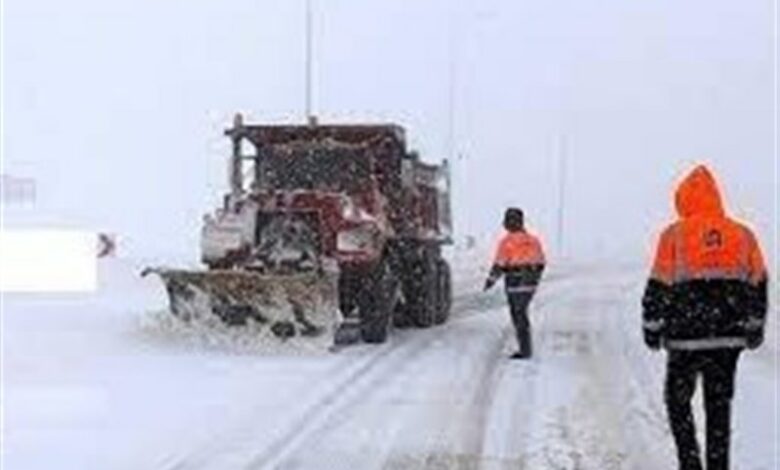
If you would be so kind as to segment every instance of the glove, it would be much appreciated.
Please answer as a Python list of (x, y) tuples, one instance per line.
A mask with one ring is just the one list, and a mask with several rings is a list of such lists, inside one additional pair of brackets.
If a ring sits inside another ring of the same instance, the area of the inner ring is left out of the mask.
[(647, 346), (652, 350), (656, 350), (660, 349), (661, 345), (661, 335), (657, 332), (653, 332), (644, 330), (644, 341)]
[(754, 330), (748, 330), (746, 336), (748, 349), (753, 350), (759, 347), (763, 343), (764, 335), (763, 328), (759, 328)]
[(747, 344), (747, 348), (752, 350), (758, 348), (763, 343), (764, 335), (764, 322), (763, 318), (749, 317), (743, 324), (743, 330)]
[(497, 279), (491, 276), (486, 279), (483, 290), (487, 291), (492, 288), (495, 283), (496, 283)]

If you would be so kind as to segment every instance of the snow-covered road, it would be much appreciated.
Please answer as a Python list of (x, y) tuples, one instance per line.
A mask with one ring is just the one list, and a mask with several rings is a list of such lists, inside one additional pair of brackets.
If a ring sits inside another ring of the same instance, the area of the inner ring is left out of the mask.
[[(390, 343), (377, 347), (361, 346), (322, 356), (259, 356), (250, 348), (150, 334), (137, 312), (159, 293), (129, 276), (112, 274), (113, 294), (100, 297), (35, 299), (8, 296), (4, 310), (4, 428), (3, 461), (5, 469), (262, 469), (266, 468), (363, 469), (665, 469), (674, 468), (673, 450), (661, 401), (663, 353), (651, 354), (642, 346), (639, 330), (639, 304), (644, 272), (626, 267), (553, 267), (532, 306), (536, 356), (531, 362), (505, 360), (514, 345), (501, 293), (478, 293), (481, 270), (461, 267), (452, 321), (436, 329), (395, 331)], [(742, 470), (775, 469), (777, 364), (772, 347), (746, 355), (740, 366), (735, 413), (735, 468)], [(133, 299), (118, 306), (117, 288)]]

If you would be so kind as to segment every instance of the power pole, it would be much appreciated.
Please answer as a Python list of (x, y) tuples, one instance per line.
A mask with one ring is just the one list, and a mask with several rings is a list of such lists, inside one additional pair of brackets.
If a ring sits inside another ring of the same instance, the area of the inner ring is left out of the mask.
[[(465, 231), (465, 225), (463, 219), (468, 219), (464, 205), (462, 200), (461, 189), (466, 187), (465, 182), (460, 180), (466, 175), (464, 167), (465, 163), (463, 153), (459, 153), (456, 139), (457, 123), (456, 119), (457, 105), (457, 99), (456, 95), (458, 78), (458, 47), (457, 26), (456, 22), (458, 18), (455, 4), (448, 10), (447, 21), (447, 107), (446, 130), (446, 157), (450, 164), (451, 171), (455, 174), (455, 178), (451, 178), (449, 190), (451, 199), (455, 207), (450, 209), (451, 213), (457, 211), (461, 215), (458, 229)], [(455, 222), (451, 221), (453, 232), (456, 231)], [(454, 186), (451, 179), (455, 180)]]
[(312, 21), (312, 0), (305, 0), (305, 115), (308, 122), (313, 123), (315, 119), (312, 109), (312, 56), (313, 52)]
[(557, 249), (560, 257), (564, 255), (565, 202), (565, 196), (567, 156), (566, 140), (564, 135), (559, 135), (557, 146), (558, 160), (558, 203), (557, 226)]
[(455, 28), (454, 24), (454, 14), (450, 11), (448, 38), (448, 56), (447, 111), (447, 158), (453, 161), (455, 160), (455, 128), (456, 124), (455, 119), (455, 95), (457, 74), (456, 63), (456, 41), (454, 32)]

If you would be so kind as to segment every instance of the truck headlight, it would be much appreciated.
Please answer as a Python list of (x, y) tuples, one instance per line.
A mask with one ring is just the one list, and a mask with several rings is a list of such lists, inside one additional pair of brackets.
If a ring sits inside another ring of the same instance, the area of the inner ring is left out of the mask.
[(347, 252), (361, 252), (370, 251), (375, 248), (376, 233), (373, 227), (369, 225), (363, 225), (349, 229), (340, 231), (337, 236), (337, 250)]

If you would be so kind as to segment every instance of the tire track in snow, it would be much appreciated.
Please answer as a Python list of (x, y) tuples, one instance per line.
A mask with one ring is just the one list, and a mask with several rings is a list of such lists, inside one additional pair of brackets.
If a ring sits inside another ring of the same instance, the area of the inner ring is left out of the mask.
[[(488, 436), (494, 427), (496, 419), (506, 412), (502, 409), (507, 389), (503, 385), (506, 375), (520, 368), (524, 377), (533, 376), (535, 369), (526, 367), (527, 362), (508, 361), (504, 354), (509, 343), (514, 341), (514, 332), (506, 311), (508, 307), (504, 299), (500, 313), (493, 309), (489, 313), (503, 316), (500, 340), (491, 342), (486, 352), (480, 357), (481, 361), (468, 381), (477, 383), (473, 390), (463, 387), (468, 385), (460, 384), (457, 391), (468, 405), (450, 411), (449, 422), (441, 423), (426, 423), (426, 427), (444, 425), (434, 437), (426, 439), (431, 443), (425, 451), (412, 453), (402, 447), (391, 449), (380, 467), (384, 469), (434, 469), (457, 468), (469, 469), (486, 468), (518, 468), (519, 460), (497, 457), (493, 451), (494, 442)], [(557, 302), (560, 298), (556, 295), (557, 287), (555, 283), (551, 283), (534, 301), (534, 308), (539, 311), (546, 305)], [(457, 322), (467, 322), (487, 313), (485, 309), (476, 309), (459, 317)], [(446, 442), (444, 448), (434, 445)], [(509, 400), (517, 399), (516, 395)]]
[[(590, 361), (585, 363), (590, 369), (591, 384), (586, 391), (602, 391), (581, 400), (580, 408), (589, 411), (574, 421), (575, 425), (597, 417), (591, 424), (606, 423), (605, 429), (613, 432), (611, 448), (602, 446), (597, 442), (595, 447), (583, 449), (586, 456), (602, 454), (604, 461), (589, 459), (585, 462), (578, 462), (582, 468), (615, 468), (635, 470), (652, 470), (675, 467), (675, 461), (662, 398), (663, 353), (649, 353), (645, 347), (641, 335), (641, 316), (639, 303), (642, 287), (641, 277), (632, 274), (594, 287), (596, 294), (592, 298), (604, 300), (604, 308), (598, 310), (597, 336), (590, 339), (601, 362)], [(587, 434), (577, 440), (581, 443), (592, 437)], [(631, 435), (614, 432), (631, 429)]]
[[(296, 435), (291, 435), (289, 440), (280, 439), (276, 449), (258, 456), (245, 469), (266, 468), (277, 468), (283, 465), (285, 460), (298, 448), (305, 445), (307, 440), (316, 439), (316, 433), (328, 423), (329, 419), (346, 408), (356, 407), (360, 402), (367, 400), (368, 395), (356, 400), (351, 395), (358, 395), (361, 390), (370, 389), (374, 392), (382, 388), (377, 386), (383, 382), (391, 381), (395, 377), (383, 376), (372, 381), (349, 384), (350, 394), (346, 394), (327, 406), (314, 410), (318, 416), (305, 424), (305, 431)], [(409, 341), (395, 346), (400, 355), (391, 362), (405, 366), (411, 364), (410, 357), (425, 357), (423, 350), (436, 343), (436, 339), (446, 335), (453, 328), (476, 315), (485, 313), (485, 307), (480, 303), (481, 291), (468, 296), (460, 297), (453, 306), (453, 315), (448, 323), (429, 330), (409, 330)], [(506, 327), (502, 332), (501, 340), (495, 343), (489, 354), (492, 360), (488, 361), (479, 376), (479, 386), (474, 396), (479, 403), (490, 404), (499, 376), (500, 354), (511, 335), (510, 327)], [(479, 424), (471, 429), (470, 436), (466, 438), (471, 444), (471, 455), (479, 455), (483, 440), (484, 430), (487, 425), (485, 409), (480, 409), (472, 419)], [(417, 343), (411, 348), (403, 348), (408, 343)], [(385, 462), (382, 467), (392, 467), (392, 462)], [(388, 369), (388, 363), (382, 363), (382, 371)]]
[[(335, 400), (338, 395), (385, 358), (394, 351), (387, 344), (377, 348), (369, 356), (358, 356), (350, 358), (345, 365), (345, 370), (335, 379), (329, 382), (324, 393), (318, 394), (314, 400), (299, 411), (293, 425), (268, 447), (280, 447), (279, 443), (291, 439), (289, 435), (296, 429), (300, 428), (302, 423), (311, 418), (317, 409)], [(201, 468), (210, 468), (214, 456), (218, 457), (226, 454), (225, 444), (225, 440), (218, 440), (199, 448), (194, 452), (166, 464), (165, 468), (169, 470), (193, 470)], [(222, 435), (233, 437), (238, 441), (244, 441), (251, 432), (251, 428), (256, 427), (258, 422), (262, 423), (262, 413), (260, 409), (248, 411), (249, 416), (254, 419), (245, 419), (239, 427), (226, 430)]]
[[(377, 369), (380, 363), (373, 360), (363, 375), (348, 383), (342, 389), (349, 389), (349, 393), (345, 393), (312, 408), (311, 416), (301, 423), (300, 433), (290, 432), (287, 439), (280, 439), (273, 448), (255, 457), (249, 465), (243, 468), (249, 470), (263, 468), (277, 468), (299, 447), (305, 445), (306, 441), (316, 438), (316, 433), (327, 424), (330, 418), (338, 414), (344, 409), (354, 407), (370, 397), (359, 393), (367, 389), (374, 392), (381, 389), (380, 385), (395, 378), (390, 376), (371, 377), (370, 369)], [(388, 369), (397, 369), (389, 366), (396, 364), (403, 366), (412, 364), (411, 357), (424, 357), (423, 351), (435, 344), (437, 339), (445, 335), (458, 324), (479, 313), (484, 313), (484, 309), (467, 307), (462, 304), (454, 305), (454, 313), (461, 313), (447, 323), (428, 330), (408, 330), (409, 339), (401, 344), (387, 345), (390, 353), (395, 353), (393, 359), (381, 362), (380, 374)], [(481, 403), (490, 403), (498, 377), (500, 360), (489, 361), (480, 375), (480, 385), (475, 396)], [(485, 427), (487, 423), (483, 412), (476, 417), (479, 431), (474, 433), (470, 441), (474, 443), (474, 450), (477, 454), (481, 447)], [(508, 327), (502, 331), (502, 339), (495, 343), (491, 356), (498, 359), (503, 348), (512, 333)]]
[(627, 442), (621, 431), (625, 388), (622, 384), (633, 375), (633, 370), (625, 364), (618, 347), (626, 338), (616, 334), (613, 322), (620, 322), (624, 307), (631, 301), (621, 283), (605, 282), (593, 284), (584, 279), (574, 295), (567, 295), (568, 308), (562, 312), (564, 316), (551, 312), (542, 316), (543, 322), (539, 327), (541, 362), (538, 372), (530, 386), (534, 390), (531, 417), (531, 422), (527, 423), (523, 442), (515, 450), (509, 449), (508, 454), (523, 463), (521, 468), (565, 470), (641, 469), (627, 465)]
[[(482, 404), (471, 409), (471, 421), (478, 423), (465, 429), (468, 435), (465, 454), (475, 457), (474, 463), (482, 467), (490, 464), (492, 460), (505, 464), (501, 459), (493, 459), (485, 455), (486, 446), (490, 445), (488, 435), (489, 428), (495, 415), (504, 411), (495, 407), (497, 398), (506, 374), (516, 368), (520, 363), (508, 361), (502, 354), (509, 343), (514, 341), (514, 329), (507, 314), (507, 324), (503, 329), (500, 341), (495, 342), (486, 358), (482, 372), (477, 380), (479, 384), (473, 396), (475, 402)], [(544, 289), (540, 290), (532, 304), (532, 310), (529, 314), (540, 313), (551, 305), (560, 301), (559, 291), (561, 287), (560, 281), (566, 280), (568, 276), (557, 276), (552, 279), (548, 279)], [(499, 309), (509, 310), (504, 293), (490, 297), (490, 302), (485, 305), (473, 307), (465, 311), (460, 319), (464, 320), (476, 315), (485, 314)], [(534, 375), (536, 362), (531, 362), (531, 368), (523, 367), (525, 379)], [(465, 305), (474, 304), (472, 300)]]
[[(360, 356), (350, 361), (348, 369), (331, 382), (323, 394), (318, 394), (318, 398), (298, 411), (292, 423), (284, 428), (270, 444), (263, 447), (261, 452), (255, 452), (249, 457), (240, 458), (239, 455), (247, 453), (240, 448), (234, 449), (241, 441), (248, 447), (252, 447), (254, 443), (246, 441), (246, 436), (258, 433), (250, 429), (254, 426), (250, 424), (233, 430), (226, 431), (227, 435), (235, 438), (229, 446), (231, 452), (219, 445), (225, 443), (224, 438), (166, 466), (170, 470), (184, 470), (204, 468), (221, 468), (214, 465), (215, 460), (226, 457), (229, 452), (235, 468), (272, 468), (292, 453), (295, 449), (312, 436), (314, 432), (342, 409), (353, 406), (366, 397), (360, 397), (359, 391), (366, 390), (391, 377), (375, 376), (371, 373), (376, 370), (385, 371), (394, 369), (393, 364), (405, 364), (439, 336), (446, 334), (450, 324), (446, 324), (430, 330), (409, 331), (408, 340), (399, 342), (398, 334), (386, 345), (365, 347), (371, 351), (368, 357)], [(458, 305), (452, 323), (458, 322), (475, 313)], [(353, 352), (348, 350), (340, 354), (348, 355)], [(258, 412), (257, 421), (263, 421)], [(250, 416), (256, 416), (250, 412)]]
[[(337, 433), (345, 429), (338, 424), (338, 418), (346, 419), (349, 426), (350, 410), (360, 415), (360, 405), (378, 397), (389, 384), (398, 385), (399, 381), (412, 380), (410, 386), (419, 392), (420, 385), (415, 378), (423, 380), (430, 369), (424, 361), (435, 355), (439, 340), (452, 337), (454, 332), (473, 321), (477, 315), (485, 312), (484, 308), (464, 308), (462, 302), (455, 306), (452, 322), (431, 330), (412, 330), (407, 333), (408, 341), (396, 346), (401, 349), (408, 349), (408, 343), (416, 343), (417, 347), (404, 353), (402, 359), (395, 361), (400, 367), (392, 367), (393, 375), (382, 375), (379, 381), (353, 384), (349, 393), (361, 396), (358, 400), (343, 396), (342, 403), (320, 411), (321, 417), (306, 424), (305, 436), (295, 436), (295, 443), (285, 443), (286, 450), (275, 454), (272, 458), (265, 457), (256, 459), (255, 464), (263, 464), (265, 468), (295, 468), (299, 465), (289, 459), (297, 449), (311, 450), (320, 444), (321, 439), (329, 436), (328, 431)], [(455, 441), (463, 445), (458, 451), (463, 455), (480, 456), (485, 430), (488, 424), (487, 413), (503, 369), (500, 356), (512, 332), (507, 319), (506, 326), (500, 330), (500, 340), (491, 342), (484, 358), (468, 377), (477, 385), (473, 390), (458, 390), (460, 399), (473, 405), (466, 406), (462, 411), (457, 411), (458, 421), (469, 423), (460, 435), (449, 435), (455, 431), (450, 425), (438, 430), (445, 435), (438, 434), (428, 435), (426, 439), (432, 447), (441, 442)], [(423, 456), (418, 456), (410, 460), (398, 461), (398, 451), (390, 442), (385, 448), (387, 456), (375, 455), (377, 468), (416, 468), (422, 459), (428, 465), (437, 466), (446, 457), (434, 450)], [(382, 362), (380, 374), (388, 370), (387, 364)], [(368, 395), (361, 394), (360, 389), (368, 389)], [(450, 410), (448, 417), (453, 417), (454, 410)], [(405, 369), (415, 369), (405, 375)], [(473, 300), (466, 305), (479, 304)], [(404, 427), (410, 423), (397, 423)]]
[[(270, 444), (261, 444), (261, 439), (253, 439), (267, 433), (267, 428), (257, 427), (262, 421), (262, 413), (257, 409), (250, 409), (246, 415), (255, 419), (245, 418), (242, 422), (219, 433), (213, 442), (183, 457), (173, 459), (164, 467), (170, 470), (213, 468), (278, 468), (303, 445), (317, 437), (317, 433), (343, 410), (355, 407), (372, 396), (381, 384), (394, 379), (385, 373), (413, 364), (413, 357), (426, 357), (424, 350), (462, 323), (491, 311), (498, 300), (506, 308), (503, 296), (486, 296), (481, 292), (475, 292), (455, 299), (451, 321), (444, 325), (428, 330), (412, 330), (405, 334), (393, 334), (389, 344), (369, 347), (369, 356), (351, 357), (346, 365), (346, 370), (323, 387), (325, 391), (317, 394), (317, 398), (295, 412), (296, 417), (275, 434)], [(479, 384), (473, 395), (473, 401), (480, 406), (469, 408), (468, 419), (477, 424), (466, 428), (467, 453), (476, 456), (481, 455), (490, 406), (503, 370), (500, 355), (511, 333), (507, 318), (507, 326), (503, 329), (501, 340), (493, 343), (486, 360), (481, 366)], [(551, 288), (556, 282), (550, 284), (535, 302), (538, 307), (554, 299)], [(341, 354), (350, 355), (355, 350), (348, 350)]]
[[(387, 348), (387, 353), (377, 357), (331, 389), (319, 402), (312, 405), (278, 438), (261, 452), (250, 457), (246, 464), (242, 464), (241, 468), (250, 469), (275, 468), (307, 441), (333, 416), (348, 407), (356, 405), (361, 399), (361, 392), (379, 384), (388, 378), (381, 375), (381, 370), (378, 377), (372, 373), (379, 362), (388, 367), (393, 364), (402, 364), (426, 345), (422, 342), (417, 340), (418, 344), (407, 349)], [(389, 361), (379, 361), (389, 356), (393, 356)]]

